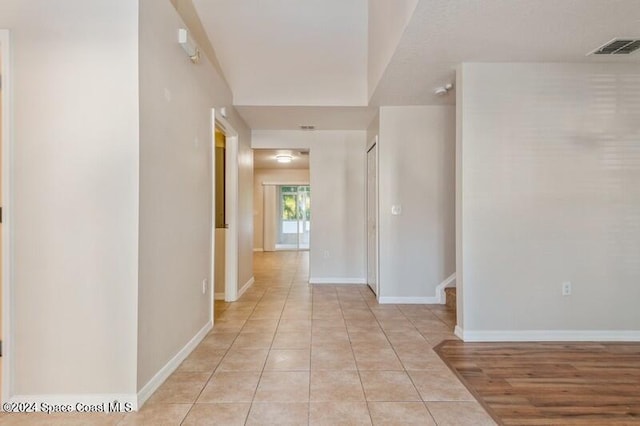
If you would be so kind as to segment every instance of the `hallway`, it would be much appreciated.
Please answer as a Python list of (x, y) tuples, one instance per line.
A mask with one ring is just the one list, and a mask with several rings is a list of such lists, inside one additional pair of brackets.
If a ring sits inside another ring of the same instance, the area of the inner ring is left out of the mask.
[(308, 252), (255, 253), (255, 284), (235, 303), (215, 302), (215, 329), (150, 400), (139, 414), (129, 417), (151, 421), (158, 414), (168, 421), (169, 406), (176, 425), (184, 418), (183, 424), (282, 424), (442, 424), (471, 425), (494, 424), (480, 406), (431, 349), (443, 339), (455, 338), (451, 332), (455, 320), (443, 306), (406, 305), (402, 306), (378, 305), (367, 286), (308, 285)]
[(308, 285), (308, 252), (255, 253), (254, 263), (255, 283), (236, 303), (215, 302), (215, 328), (137, 413), (108, 415), (102, 414), (1, 414), (2, 424), (31, 424), (170, 425), (335, 424), (403, 424), (477, 426), (494, 423), (472, 396), (431, 349), (443, 339), (456, 339), (451, 332), (456, 318), (442, 305), (378, 305), (370, 288), (360, 285)]

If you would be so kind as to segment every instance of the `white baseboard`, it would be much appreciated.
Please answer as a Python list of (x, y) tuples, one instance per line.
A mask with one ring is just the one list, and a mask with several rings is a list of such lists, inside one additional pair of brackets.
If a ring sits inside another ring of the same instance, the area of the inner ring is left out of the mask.
[(262, 248), (254, 248), (253, 251), (256, 252), (262, 252), (265, 250)]
[(445, 288), (454, 287), (456, 286), (456, 273), (454, 272), (439, 285), (436, 288), (436, 297), (439, 301), (435, 303), (441, 304), (445, 304), (446, 302)]
[(137, 394), (137, 406), (141, 407), (149, 398), (162, 384), (178, 367), (198, 345), (212, 328), (214, 324), (210, 321), (170, 360), (155, 375)]
[(329, 277), (331, 278), (309, 278), (309, 284), (342, 284), (346, 285), (359, 284), (367, 284), (366, 278), (342, 278), (336, 277), (338, 278)]
[(465, 342), (531, 342), (554, 341), (574, 341), (578, 342), (589, 341), (597, 341), (602, 342), (613, 341), (640, 341), (640, 330), (524, 330), (520, 331), (512, 330), (464, 331), (456, 325), (455, 334)]
[(138, 399), (135, 393), (130, 394), (66, 394), (62, 395), (58, 394), (48, 395), (17, 395), (9, 398), (8, 403), (20, 403), (32, 405), (37, 412), (47, 412), (47, 410), (53, 410), (53, 405), (60, 406), (68, 406), (70, 411), (87, 411), (90, 406), (107, 413), (112, 412), (124, 412), (137, 411), (138, 407)]
[(383, 304), (439, 304), (439, 297), (379, 297), (378, 303)]
[(252, 276), (243, 286), (239, 291), (238, 294), (238, 299), (254, 284), (255, 280), (254, 276), (253, 278)]
[(224, 292), (220, 292), (218, 293), (214, 293), (214, 300), (225, 300), (225, 294)]

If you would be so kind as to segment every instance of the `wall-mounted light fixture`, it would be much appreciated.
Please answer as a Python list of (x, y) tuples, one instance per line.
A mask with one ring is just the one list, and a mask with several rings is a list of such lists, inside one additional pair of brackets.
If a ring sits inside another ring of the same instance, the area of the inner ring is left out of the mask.
[(289, 163), (291, 162), (293, 158), (292, 155), (288, 154), (279, 154), (275, 156), (277, 163)]
[(189, 57), (192, 63), (198, 63), (200, 59), (200, 51), (198, 47), (195, 42), (191, 38), (187, 30), (182, 28), (178, 30), (178, 42)]
[(434, 92), (436, 95), (441, 96), (446, 95), (449, 91), (453, 89), (453, 84), (449, 83), (444, 86), (436, 88)]

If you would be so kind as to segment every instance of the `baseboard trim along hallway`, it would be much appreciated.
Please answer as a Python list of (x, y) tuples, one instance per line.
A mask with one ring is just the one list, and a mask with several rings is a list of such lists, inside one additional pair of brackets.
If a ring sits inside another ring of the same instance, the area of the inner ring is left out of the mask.
[(137, 394), (137, 402), (138, 406), (142, 406), (149, 398), (162, 384), (178, 367), (201, 342), (213, 327), (213, 321), (210, 320), (162, 369), (160, 369), (156, 374)]
[(456, 325), (454, 332), (456, 336), (466, 342), (523, 342), (564, 341), (583, 342), (587, 341), (602, 342), (636, 342), (640, 341), (640, 331), (636, 330), (524, 330), (520, 331), (508, 330), (466, 331)]

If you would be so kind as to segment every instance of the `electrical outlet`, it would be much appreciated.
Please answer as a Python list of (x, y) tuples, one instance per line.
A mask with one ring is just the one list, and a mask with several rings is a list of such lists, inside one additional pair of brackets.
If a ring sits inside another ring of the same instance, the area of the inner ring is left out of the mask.
[(202, 291), (203, 295), (207, 293), (206, 292), (208, 285), (208, 279), (204, 279), (202, 282)]
[(330, 252), (327, 250), (325, 250), (324, 253), (324, 258), (327, 259), (330, 257)]
[(571, 282), (567, 281), (567, 282), (562, 283), (562, 295), (565, 296), (570, 296), (572, 292), (572, 287)]

